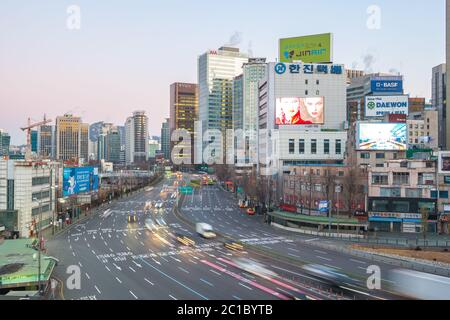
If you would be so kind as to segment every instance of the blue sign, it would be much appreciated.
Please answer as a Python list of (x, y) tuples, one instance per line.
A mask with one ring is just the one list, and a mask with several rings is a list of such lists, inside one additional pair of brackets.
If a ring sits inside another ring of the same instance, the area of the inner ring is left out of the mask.
[(65, 197), (79, 194), (86, 193), (98, 190), (99, 186), (98, 167), (80, 167), (78, 168), (64, 168), (63, 175), (63, 196)]
[(391, 93), (402, 94), (403, 92), (403, 81), (399, 80), (372, 80), (371, 83), (371, 89), (372, 93)]
[(320, 201), (319, 206), (319, 211), (322, 212), (328, 212), (328, 206), (329, 202), (325, 200), (326, 201)]
[(287, 68), (286, 69), (286, 65), (283, 63), (279, 63), (275, 65), (275, 72), (280, 75), (285, 73)]

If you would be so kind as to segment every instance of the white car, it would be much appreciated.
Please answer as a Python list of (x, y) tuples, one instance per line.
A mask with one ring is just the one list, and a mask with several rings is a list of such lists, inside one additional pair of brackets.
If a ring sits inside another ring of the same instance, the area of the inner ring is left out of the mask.
[(157, 209), (161, 209), (163, 206), (163, 202), (162, 201), (158, 201), (155, 205), (156, 210)]

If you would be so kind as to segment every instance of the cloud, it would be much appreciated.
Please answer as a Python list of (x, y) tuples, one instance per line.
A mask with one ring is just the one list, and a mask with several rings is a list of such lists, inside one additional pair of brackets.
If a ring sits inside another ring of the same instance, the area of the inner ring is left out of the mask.
[(235, 47), (239, 46), (242, 42), (242, 32), (236, 31), (236, 32), (232, 34), (229, 40), (226, 44), (226, 46)]

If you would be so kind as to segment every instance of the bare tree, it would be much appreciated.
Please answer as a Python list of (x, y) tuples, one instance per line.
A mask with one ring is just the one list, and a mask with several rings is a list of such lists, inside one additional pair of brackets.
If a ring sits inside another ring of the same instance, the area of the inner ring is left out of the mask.
[(343, 193), (347, 208), (349, 212), (349, 217), (353, 216), (352, 215), (352, 211), (354, 203), (363, 195), (363, 188), (360, 183), (361, 171), (359, 168), (351, 168), (347, 173), (344, 179), (343, 188)]

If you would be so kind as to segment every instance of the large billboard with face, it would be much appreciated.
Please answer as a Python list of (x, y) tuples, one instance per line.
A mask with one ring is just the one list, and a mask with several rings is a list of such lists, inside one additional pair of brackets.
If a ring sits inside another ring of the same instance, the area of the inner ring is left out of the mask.
[(328, 63), (332, 62), (332, 42), (333, 38), (331, 33), (325, 33), (327, 34), (322, 34), (298, 37), (290, 38), (280, 39), (279, 44), (279, 58), (281, 63), (290, 63), (294, 61), (302, 61), (305, 63)]
[(65, 197), (79, 194), (86, 193), (98, 190), (99, 185), (98, 168), (96, 167), (78, 167), (76, 168), (64, 168), (63, 175), (63, 196)]
[(358, 150), (367, 151), (406, 151), (407, 147), (407, 125), (404, 123), (360, 123), (359, 125), (357, 141), (359, 141)]
[(365, 101), (366, 108), (365, 109), (366, 117), (383, 117), (390, 114), (396, 114), (409, 115), (409, 97), (406, 95), (403, 96), (366, 96)]
[(310, 97), (306, 98), (298, 97), (285, 97), (276, 99), (276, 125), (320, 125), (324, 124), (324, 97)]

